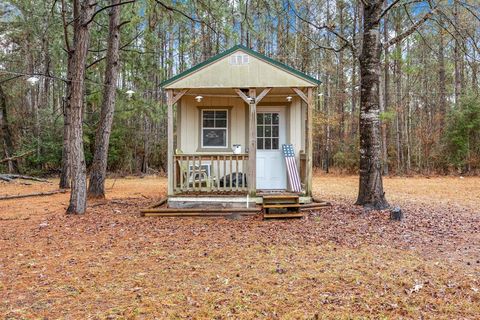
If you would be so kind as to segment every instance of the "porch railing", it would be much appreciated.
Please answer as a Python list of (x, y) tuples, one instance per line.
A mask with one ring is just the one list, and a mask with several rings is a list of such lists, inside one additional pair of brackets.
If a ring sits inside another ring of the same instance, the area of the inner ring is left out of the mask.
[(246, 192), (248, 183), (247, 178), (248, 154), (176, 154), (174, 157), (174, 193), (199, 192), (213, 192)]

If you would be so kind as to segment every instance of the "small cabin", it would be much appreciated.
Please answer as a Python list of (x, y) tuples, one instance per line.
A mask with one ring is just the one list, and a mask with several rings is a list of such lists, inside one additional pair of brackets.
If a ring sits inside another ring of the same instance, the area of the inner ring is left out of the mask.
[[(168, 111), (168, 205), (172, 207), (212, 205), (235, 206), (254, 205), (261, 202), (263, 194), (298, 194), (302, 203), (310, 203), (312, 192), (312, 114), (314, 91), (320, 82), (316, 79), (244, 46), (238, 45), (163, 82), (162, 86), (167, 95)], [(283, 145), (290, 145), (291, 157), (293, 164), (285, 160)], [(291, 180), (295, 170), (298, 181)]]

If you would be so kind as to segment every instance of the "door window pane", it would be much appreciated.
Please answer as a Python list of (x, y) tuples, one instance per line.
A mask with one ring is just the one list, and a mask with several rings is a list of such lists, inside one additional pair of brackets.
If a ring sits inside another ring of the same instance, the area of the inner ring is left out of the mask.
[(263, 124), (263, 114), (261, 113), (257, 113), (257, 124)]
[(272, 113), (264, 113), (264, 123), (267, 124), (271, 124), (272, 122)]
[(279, 127), (277, 126), (272, 126), (272, 137), (279, 137)]
[(263, 138), (257, 138), (257, 149), (262, 150), (264, 149)]
[(277, 124), (278, 126), (279, 122), (279, 114), (277, 113), (273, 113), (272, 116), (272, 124)]
[(272, 149), (276, 150), (279, 149), (279, 139), (277, 138), (272, 138)]
[(257, 126), (257, 137), (264, 137), (263, 126)]
[(270, 138), (266, 138), (265, 141), (265, 149), (268, 150), (272, 149), (271, 139)]
[(272, 130), (271, 126), (265, 126), (265, 137), (271, 137), (272, 135)]

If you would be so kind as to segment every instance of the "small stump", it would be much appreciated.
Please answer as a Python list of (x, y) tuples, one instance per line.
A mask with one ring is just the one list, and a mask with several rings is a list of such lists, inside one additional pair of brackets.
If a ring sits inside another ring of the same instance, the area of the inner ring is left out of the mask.
[(390, 219), (393, 220), (397, 221), (401, 221), (404, 217), (403, 211), (398, 207), (396, 207), (390, 210)]

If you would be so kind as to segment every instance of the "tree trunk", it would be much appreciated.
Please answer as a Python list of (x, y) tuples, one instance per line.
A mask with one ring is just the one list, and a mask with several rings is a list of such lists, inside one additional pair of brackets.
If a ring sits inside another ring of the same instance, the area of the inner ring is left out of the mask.
[[(13, 156), (14, 150), (13, 142), (12, 140), (12, 136), (9, 124), (7, 108), (7, 101), (6, 96), (0, 84), (0, 135), (2, 138), (1, 142), (3, 146), (5, 158), (9, 158)], [(8, 167), (8, 173), (18, 172), (18, 162), (15, 158), (7, 161)]]
[[(447, 108), (446, 89), (446, 71), (445, 67), (444, 38), (443, 29), (439, 26), (439, 46), (438, 57), (439, 69), (438, 73), (439, 81), (439, 97), (440, 125), (443, 126), (445, 116)], [(443, 23), (442, 22), (441, 18), (439, 23)]]
[(147, 115), (143, 115), (142, 119), (143, 135), (142, 134), (143, 142), (143, 154), (140, 171), (144, 174), (148, 174), (149, 165), (150, 151), (151, 126), (149, 117)]
[(101, 108), (100, 122), (97, 131), (95, 141), (95, 148), (89, 183), (88, 194), (88, 198), (105, 198), (105, 182), (107, 166), (109, 141), (113, 120), (115, 106), (116, 88), (119, 65), (119, 55), (120, 33), (119, 27), (120, 21), (120, 0), (113, 0), (111, 4), (116, 5), (111, 8), (110, 15), (108, 44), (107, 51), (103, 98)]
[(359, 192), (356, 204), (377, 209), (384, 209), (389, 206), (383, 190), (382, 172), (381, 151), (380, 123), (379, 114), (380, 110), (379, 101), (380, 59), (381, 49), (380, 38), (379, 21), (382, 10), (382, 0), (370, 0), (365, 2), (364, 7), (363, 37), (362, 52), (360, 58), (361, 88), (360, 103), (359, 131), (360, 135), (360, 171)]
[(74, 46), (73, 69), (71, 83), (71, 129), (70, 127), (71, 159), (72, 187), (69, 206), (66, 213), (75, 214), (83, 214), (86, 209), (86, 166), (84, 153), (83, 134), (83, 129), (82, 125), (83, 119), (83, 107), (84, 89), (85, 63), (87, 58), (90, 36), (89, 34), (91, 23), (89, 23), (93, 15), (95, 9), (94, 0), (82, 0), (80, 6), (80, 10), (78, 18), (79, 23), (75, 29), (76, 39)]
[(330, 138), (331, 140), (330, 114), (330, 108), (329, 103), (330, 105), (329, 92), (329, 79), (330, 79), (328, 71), (325, 71), (325, 74), (323, 86), (324, 90), (323, 95), (323, 103), (324, 111), (326, 119), (325, 134), (325, 148), (324, 167), (325, 173), (329, 173), (331, 143)]
[(71, 160), (70, 147), (70, 102), (68, 97), (70, 89), (71, 84), (67, 84), (67, 97), (63, 103), (63, 117), (64, 121), (63, 126), (63, 140), (62, 151), (61, 172), (60, 177), (59, 188), (64, 189), (69, 189), (71, 185), (71, 165), (70, 158)]
[[(396, 122), (395, 120), (396, 128), (396, 140), (397, 174), (403, 174), (404, 170), (403, 140), (403, 113), (402, 88), (402, 46), (401, 42), (397, 42), (395, 46), (394, 80), (395, 86), (395, 94), (396, 116)], [(401, 33), (400, 16), (397, 14), (395, 18), (395, 32), (397, 36)]]
[(351, 120), (350, 137), (352, 142), (355, 138), (356, 133), (357, 129), (356, 120), (356, 94), (357, 89), (356, 88), (357, 84), (356, 73), (356, 67), (357, 63), (356, 58), (352, 57), (352, 66), (351, 87)]
[[(325, 151), (325, 170), (328, 174), (330, 169), (331, 147), (331, 136), (330, 113), (330, 96), (331, 90), (330, 85), (331, 59), (329, 52), (325, 52), (325, 63), (324, 61), (325, 68), (324, 74), (325, 74), (324, 82), (323, 86), (324, 90), (323, 94), (324, 106), (324, 110), (326, 117), (326, 130), (325, 134), (326, 138)], [(327, 25), (330, 25), (331, 21), (331, 14), (327, 9), (326, 18)], [(331, 46), (330, 34), (327, 34), (327, 44)], [(331, 1), (327, 0), (326, 4), (328, 8)]]
[[(389, 97), (389, 51), (387, 46), (384, 50), (384, 59), (383, 78), (382, 87), (383, 89), (382, 103), (383, 109), (380, 111), (384, 113), (388, 111)], [(387, 135), (388, 131), (387, 122), (382, 120), (381, 124), (382, 146), (382, 156), (383, 168), (382, 175), (389, 175), (388, 154)], [(383, 31), (384, 41), (388, 41), (388, 14), (384, 19), (384, 29)], [(385, 2), (383, 7), (387, 7), (387, 2)]]
[(169, 28), (168, 43), (168, 71), (167, 69), (168, 74), (168, 78), (170, 78), (173, 76), (174, 58), (174, 33), (175, 35), (174, 28), (173, 15), (170, 11), (169, 16), (169, 23), (168, 30)]
[[(356, 110), (357, 106), (357, 93), (358, 89), (357, 84), (357, 62), (358, 64), (357, 53), (352, 49), (352, 69), (351, 92), (351, 132), (350, 136), (352, 141), (354, 141), (357, 133), (358, 124), (356, 118), (357, 120)], [(362, 20), (362, 18), (360, 15), (360, 8), (361, 6), (359, 2), (356, 2), (354, 9), (353, 28), (355, 33), (360, 32), (360, 23), (358, 22)], [(354, 38), (354, 44), (355, 48), (358, 48), (357, 44)]]
[[(68, 25), (64, 16), (64, 23), (65, 43), (68, 52), (67, 65), (67, 72), (66, 95), (63, 101), (63, 136), (62, 153), (61, 170), (59, 188), (64, 189), (70, 189), (71, 185), (71, 147), (70, 142), (71, 120), (71, 108), (72, 82), (74, 67), (74, 47), (77, 41), (77, 33), (74, 31), (73, 38), (73, 42), (71, 46), (69, 46), (68, 33)], [(73, 27), (75, 31), (79, 28), (80, 1), (76, 0), (73, 3)], [(65, 9), (62, 1), (62, 11), (65, 15)]]
[(396, 61), (395, 72), (396, 97), (396, 107), (395, 130), (395, 134), (396, 156), (396, 160), (397, 164), (396, 173), (402, 175), (403, 173), (403, 156), (402, 133), (402, 122), (403, 108), (401, 104), (401, 79), (399, 73), (399, 63), (400, 62)]
[[(459, 35), (456, 31), (454, 39), (455, 44), (454, 47), (454, 87), (455, 107), (458, 108), (459, 106), (461, 93), (462, 89), (461, 68), (461, 64), (460, 45)], [(454, 0), (454, 9), (453, 7), (454, 22), (455, 26), (459, 26), (458, 9), (458, 0)]]
[[(411, 169), (411, 130), (410, 132), (411, 124), (411, 93), (413, 90), (411, 86), (411, 78), (410, 73), (406, 73), (406, 78), (405, 85), (406, 87), (404, 91), (406, 92), (405, 97), (406, 100), (403, 105), (407, 107), (406, 113), (404, 109), (404, 132), (406, 151), (405, 149), (406, 154), (405, 165), (406, 173), (409, 174)], [(407, 39), (407, 56), (410, 56), (411, 50), (410, 40)], [(410, 69), (411, 67), (411, 60), (406, 60), (407, 68)]]
[[(472, 56), (474, 61), (476, 61), (471, 64), (471, 72), (472, 74), (471, 81), (474, 94), (477, 95), (479, 94), (478, 79), (478, 74), (477, 76), (479, 66), (477, 61), (477, 50), (473, 50)], [(475, 34), (472, 35), (472, 39), (475, 43), (479, 43), (476, 41), (478, 41)]]
[[(344, 75), (344, 52), (342, 49), (338, 54), (337, 77), (337, 111), (340, 115), (339, 120), (340, 120), (338, 132), (340, 141), (344, 141), (345, 135), (345, 107), (346, 95), (345, 91), (346, 87)], [(337, 0), (336, 3), (337, 16), (339, 27), (339, 32), (341, 36), (344, 36), (344, 11), (345, 5), (343, 0)]]

